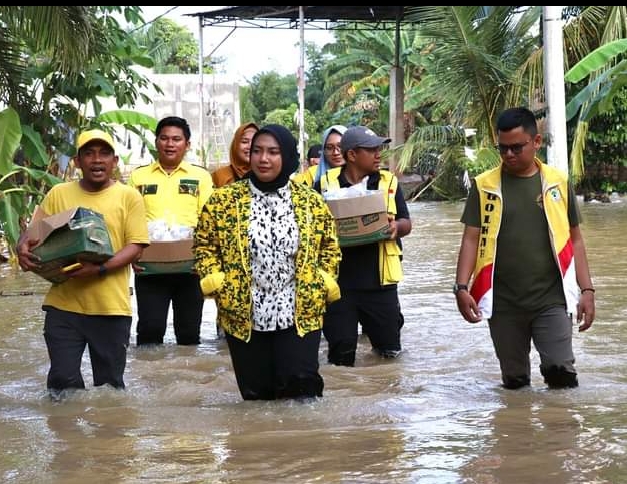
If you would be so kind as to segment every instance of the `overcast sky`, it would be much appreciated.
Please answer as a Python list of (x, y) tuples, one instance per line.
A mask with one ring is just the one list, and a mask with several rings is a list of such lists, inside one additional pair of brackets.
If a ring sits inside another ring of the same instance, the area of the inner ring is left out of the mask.
[[(277, 70), (281, 75), (296, 73), (300, 60), (298, 44), (300, 33), (298, 29), (282, 29), (238, 28), (231, 34), (231, 28), (219, 27), (205, 27), (203, 31), (204, 43), (204, 54), (208, 55), (228, 36), (223, 44), (219, 46), (214, 55), (226, 58), (226, 74), (238, 82), (249, 80), (257, 73)], [(192, 7), (186, 6), (170, 7), (142, 6), (144, 21), (150, 21), (167, 12), (165, 16), (190, 29), (198, 39), (198, 19), (194, 17), (189, 17), (184, 14), (202, 12), (225, 7), (207, 6)], [(333, 40), (332, 34), (327, 31), (313, 31), (305, 30), (305, 41), (315, 42), (321, 46)]]

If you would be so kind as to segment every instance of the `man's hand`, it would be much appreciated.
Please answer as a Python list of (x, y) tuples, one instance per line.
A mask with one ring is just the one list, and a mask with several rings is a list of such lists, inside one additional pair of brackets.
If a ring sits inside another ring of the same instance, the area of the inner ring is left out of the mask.
[(595, 314), (595, 309), (594, 292), (589, 290), (583, 292), (577, 305), (577, 321), (579, 325), (579, 331), (582, 332), (590, 328), (594, 320)]
[(17, 249), (18, 260), (19, 264), (23, 271), (30, 271), (39, 267), (39, 257), (32, 253), (32, 249), (38, 244), (39, 240), (37, 239), (29, 239), (25, 238), (19, 242)]
[(461, 314), (465, 320), (471, 323), (476, 323), (481, 321), (482, 317), (478, 307), (475, 300), (469, 292), (468, 290), (461, 290), (456, 293), (456, 298), (458, 309)]
[(145, 269), (144, 267), (139, 265), (139, 261), (137, 260), (131, 262), (131, 266), (134, 272), (134, 273), (138, 274), (144, 271)]
[(392, 240), (396, 239), (398, 230), (397, 223), (393, 215), (388, 214), (388, 217), (389, 227), (386, 232), (387, 232), (388, 236), (389, 239)]

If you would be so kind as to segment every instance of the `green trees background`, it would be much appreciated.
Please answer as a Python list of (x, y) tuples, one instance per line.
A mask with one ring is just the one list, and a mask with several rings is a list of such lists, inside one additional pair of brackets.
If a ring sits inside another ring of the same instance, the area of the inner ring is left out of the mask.
[[(0, 228), (11, 247), (45, 190), (65, 177), (61, 162), (74, 154), (74, 134), (83, 128), (121, 125), (141, 135), (154, 127), (155, 120), (132, 111), (139, 98), (148, 103), (150, 89), (160, 89), (136, 71), (135, 65), (151, 68), (160, 73), (195, 73), (198, 69), (198, 49), (192, 33), (169, 19), (160, 19), (146, 26), (139, 6), (18, 7), (0, 6), (0, 157)], [(405, 144), (385, 154), (395, 157), (400, 171), (436, 174), (431, 189), (441, 197), (457, 197), (465, 194), (459, 178), (466, 169), (471, 176), (499, 161), (493, 147), (495, 142), (494, 121), (500, 110), (513, 105), (526, 105), (542, 117), (544, 108), (542, 58), (541, 7), (428, 6), (415, 8), (401, 32), (400, 61), (404, 71), (404, 98)], [(624, 57), (627, 27), (627, 6), (569, 6), (564, 9), (564, 43), (565, 71), (576, 65), (578, 74), (567, 78), (571, 172), (581, 190), (627, 190), (623, 179), (627, 158), (624, 147), (627, 101)], [(362, 30), (355, 25), (334, 32), (335, 40), (323, 48), (307, 43), (306, 101), (305, 128), (310, 143), (319, 142), (322, 131), (331, 124), (367, 124), (380, 133), (387, 133), (389, 113), (389, 73), (394, 61), (394, 32)], [(242, 121), (281, 122), (298, 134), (296, 76), (282, 76), (272, 71), (257, 74), (240, 88)], [(207, 73), (223, 71), (222, 58), (204, 58), (203, 69)], [(103, 113), (101, 104), (103, 98), (114, 98), (119, 110)]]

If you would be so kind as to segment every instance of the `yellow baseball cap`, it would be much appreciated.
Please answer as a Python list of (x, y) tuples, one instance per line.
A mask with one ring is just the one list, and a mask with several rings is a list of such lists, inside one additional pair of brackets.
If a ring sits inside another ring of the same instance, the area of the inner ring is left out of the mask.
[(95, 129), (82, 132), (78, 137), (77, 144), (77, 149), (79, 150), (88, 143), (94, 140), (99, 140), (104, 142), (107, 144), (115, 151), (115, 143), (111, 135), (101, 130)]

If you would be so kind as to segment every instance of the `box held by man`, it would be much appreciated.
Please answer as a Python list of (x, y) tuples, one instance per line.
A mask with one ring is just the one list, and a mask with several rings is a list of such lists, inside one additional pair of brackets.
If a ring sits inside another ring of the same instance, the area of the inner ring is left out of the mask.
[(46, 215), (40, 208), (36, 209), (27, 232), (30, 239), (38, 239), (38, 245), (31, 251), (40, 258), (40, 267), (32, 271), (53, 283), (61, 283), (69, 278), (69, 267), (76, 267), (82, 260), (99, 264), (104, 262), (113, 256), (114, 252), (106, 224), (101, 213), (82, 207), (78, 207), (50, 216)]
[(327, 203), (336, 221), (339, 242), (342, 247), (368, 244), (380, 241), (388, 238), (389, 221), (387, 215), (387, 210), (384, 197), (380, 191), (376, 191), (364, 195), (346, 198), (328, 199)]

